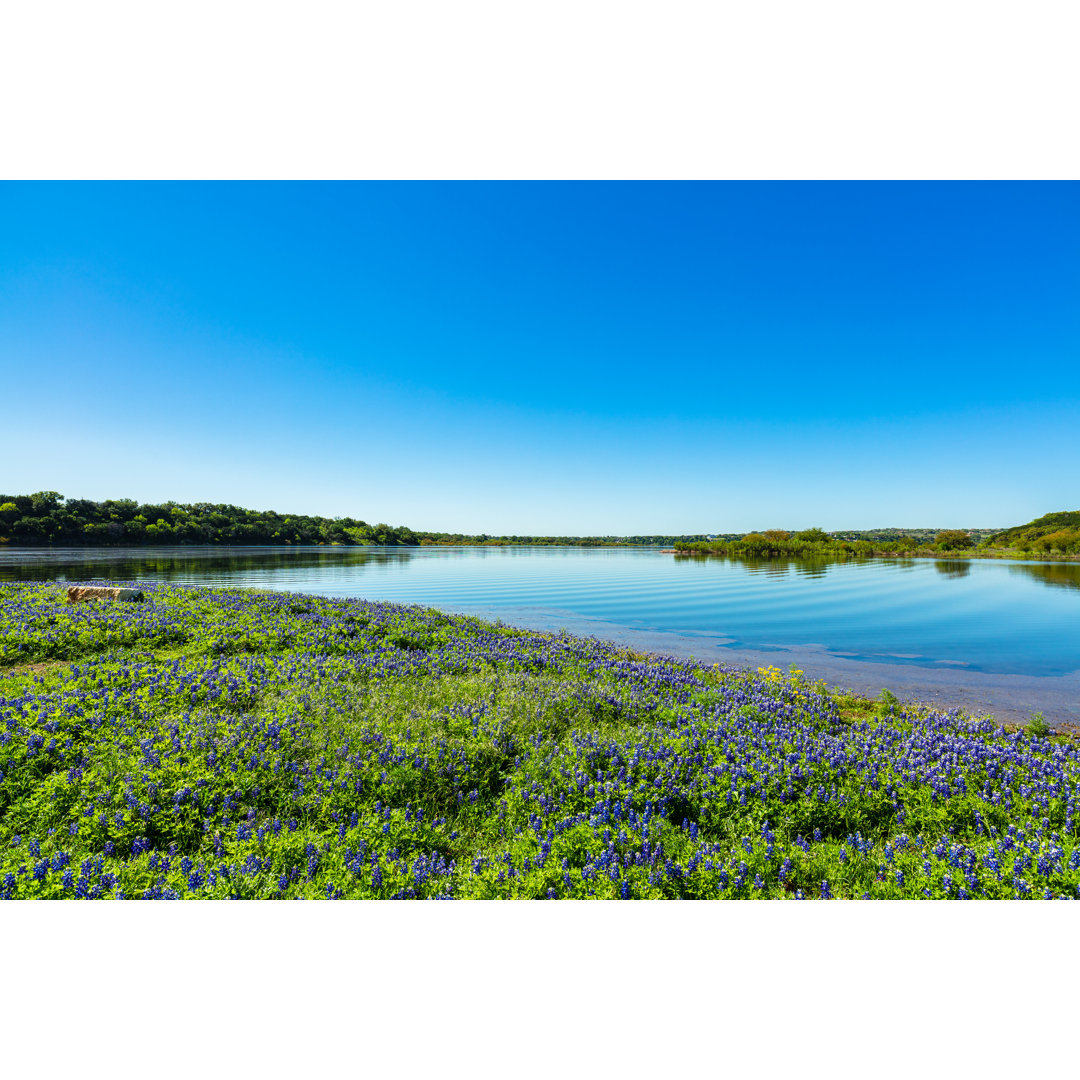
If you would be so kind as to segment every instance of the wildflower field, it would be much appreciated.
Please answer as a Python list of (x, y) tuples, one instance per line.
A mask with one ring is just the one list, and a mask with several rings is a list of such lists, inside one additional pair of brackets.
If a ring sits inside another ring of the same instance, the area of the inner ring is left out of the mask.
[(309, 596), (140, 584), (145, 601), (67, 604), (57, 584), (0, 584), (0, 898), (920, 898), (1076, 897), (1080, 888), (1080, 843), (1076, 799), (1080, 744), (1043, 728), (1008, 731), (990, 721), (840, 696), (797, 672), (725, 670), (686, 660), (636, 654), (599, 640), (532, 632), (417, 607)]

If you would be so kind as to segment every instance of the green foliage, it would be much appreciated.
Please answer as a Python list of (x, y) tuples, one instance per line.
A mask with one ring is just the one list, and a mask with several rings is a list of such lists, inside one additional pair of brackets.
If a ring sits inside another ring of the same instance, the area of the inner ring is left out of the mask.
[(959, 530), (942, 530), (935, 537), (935, 546), (938, 550), (947, 551), (969, 548), (974, 546), (974, 541), (967, 531)]
[(521, 544), (586, 546), (590, 547), (664, 545), (679, 539), (700, 540), (705, 536), (633, 536), (629, 537), (531, 536), (498, 537), (436, 532), (416, 533), (406, 525), (370, 524), (353, 518), (332, 518), (249, 510), (226, 504), (139, 504), (129, 499), (98, 501), (64, 498), (56, 492), (40, 492), (32, 495), (12, 496), (0, 494), (0, 542), (21, 545), (60, 544), (132, 546), (194, 544), (263, 545), (386, 545), (479, 544), (502, 545)]
[(1049, 555), (1055, 554), (1066, 555), (1080, 553), (1080, 528), (1075, 529), (1063, 528), (1044, 535), (1030, 541), (1032, 547), (1035, 551)]
[(1046, 721), (1042, 712), (1035, 712), (1028, 722), (1027, 729), (1030, 734), (1037, 737), (1046, 737), (1050, 732), (1050, 728)]
[(881, 707), (881, 711), (886, 715), (891, 715), (899, 711), (900, 707), (900, 701), (889, 689), (883, 688), (879, 696), (879, 700)]
[(679, 539), (672, 544), (677, 553), (745, 558), (845, 559), (856, 557), (924, 556), (937, 557), (947, 553), (963, 552), (964, 556), (1001, 557), (1020, 551), (1026, 557), (1058, 558), (1080, 554), (1080, 512), (1048, 515), (1037, 523), (1037, 528), (1027, 527), (996, 534), (991, 530), (880, 529), (829, 534), (817, 527), (793, 533), (775, 529), (743, 534), (727, 534), (708, 540)]
[(1024, 525), (1016, 526), (993, 535), (990, 542), (995, 548), (1028, 550), (1038, 553), (1080, 554), (1080, 511), (1060, 511), (1047, 514)]
[(41, 492), (25, 496), (0, 495), (0, 524), (6, 541), (14, 544), (145, 545), (204, 544), (355, 544), (359, 543), (410, 544), (417, 542), (408, 527), (377, 525), (378, 539), (365, 522), (348, 518), (330, 519), (305, 515), (280, 514), (273, 511), (252, 511), (226, 504), (141, 504), (129, 499), (97, 501), (64, 498), (57, 492)]
[(817, 526), (809, 529), (797, 532), (793, 536), (793, 540), (804, 543), (827, 543), (831, 542), (833, 538)]

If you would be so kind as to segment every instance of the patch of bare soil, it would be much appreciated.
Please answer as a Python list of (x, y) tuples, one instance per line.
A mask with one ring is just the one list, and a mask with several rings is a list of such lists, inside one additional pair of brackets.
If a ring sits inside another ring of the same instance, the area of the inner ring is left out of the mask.
[(18, 675), (39, 674), (65, 666), (68, 661), (52, 661), (34, 662), (0, 669), (0, 679)]

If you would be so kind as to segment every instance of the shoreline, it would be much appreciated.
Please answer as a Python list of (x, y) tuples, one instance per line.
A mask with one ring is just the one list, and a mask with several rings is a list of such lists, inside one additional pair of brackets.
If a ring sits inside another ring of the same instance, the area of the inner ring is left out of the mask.
[(477, 607), (459, 612), (521, 629), (545, 632), (565, 631), (654, 656), (696, 660), (704, 663), (749, 670), (771, 666), (785, 670), (792, 666), (804, 671), (807, 680), (823, 679), (835, 692), (873, 699), (885, 688), (912, 707), (925, 706), (941, 712), (957, 708), (974, 717), (990, 716), (1003, 723), (1026, 724), (1034, 713), (1041, 712), (1049, 723), (1080, 724), (1080, 669), (1063, 675), (1033, 675), (974, 671), (961, 667), (941, 667), (839, 655), (820, 645), (776, 646), (755, 649), (741, 646), (727, 639), (619, 626), (583, 616), (534, 609), (509, 612)]
[(937, 551), (926, 549), (907, 551), (815, 551), (790, 554), (762, 555), (754, 553), (682, 549), (651, 544), (620, 543), (607, 541), (550, 543), (546, 542), (480, 541), (436, 541), (428, 543), (396, 543), (388, 544), (325, 542), (299, 543), (283, 542), (279, 543), (197, 542), (133, 544), (129, 542), (90, 544), (83, 543), (13, 544), (9, 539), (0, 535), (0, 555), (25, 553), (154, 551), (237, 550), (279, 549), (284, 550), (345, 550), (362, 552), (368, 550), (412, 551), (427, 548), (523, 548), (527, 547), (654, 551), (679, 557), (728, 558), (746, 558), (764, 561), (832, 559), (923, 559), (941, 561), (998, 560), (996, 561), (1070, 564), (1080, 562), (1080, 554), (1040, 554), (1036, 552), (1002, 551)]
[[(1080, 727), (1080, 669), (1059, 676), (973, 671), (961, 665), (933, 667), (904, 658), (888, 659), (837, 653), (817, 644), (746, 647), (729, 638), (623, 626), (565, 611), (526, 608), (510, 611), (479, 606), (449, 609), (421, 603), (424, 608), (476, 618), (511, 629), (529, 633), (564, 633), (588, 638), (656, 660), (690, 660), (744, 673), (767, 668), (800, 669), (808, 682), (824, 682), (832, 693), (871, 701), (887, 689), (906, 706), (944, 712), (958, 709), (973, 719), (991, 719), (1007, 725), (1026, 725), (1037, 712), (1052, 724)], [(60, 658), (46, 661), (0, 666), (0, 679), (43, 666), (53, 668), (68, 663)], [(256, 591), (241, 586), (225, 587), (242, 594)], [(53, 581), (61, 591), (72, 583)]]
[[(900, 656), (833, 650), (807, 636), (803, 641), (779, 643), (760, 641), (750, 645), (716, 632), (668, 630), (625, 624), (553, 607), (492, 607), (482, 603), (447, 604), (445, 612), (473, 615), (526, 629), (550, 632), (563, 629), (648, 653), (751, 669), (774, 665), (784, 669), (795, 666), (839, 692), (876, 697), (884, 687), (907, 703), (945, 710), (960, 708), (974, 716), (990, 716), (1005, 723), (1025, 723), (1039, 711), (1052, 723), (1080, 724), (1080, 664), (1069, 671), (1070, 651), (1057, 657), (1057, 670), (1044, 673), (983, 670), (929, 656)], [(79, 576), (96, 574), (90, 563), (109, 563), (115, 548), (66, 549), (68, 553), (89, 560)], [(172, 549), (188, 556), (213, 558), (222, 552), (218, 545)], [(59, 581), (61, 559), (56, 561), (46, 580)], [(4, 568), (18, 572), (18, 566), (5, 567), (0, 548), (0, 581)], [(909, 562), (955, 561), (914, 557)], [(685, 554), (671, 549), (661, 549), (657, 553)], [(1036, 560), (1031, 565), (1045, 566), (1046, 560)], [(406, 601), (428, 605), (429, 600)], [(137, 555), (146, 549), (128, 549)], [(778, 566), (791, 560), (774, 560)]]
[(1012, 562), (1055, 563), (1071, 563), (1080, 562), (1080, 555), (1066, 555), (1012, 554), (988, 552), (943, 552), (921, 551), (904, 552), (882, 551), (866, 554), (855, 552), (833, 551), (772, 555), (759, 555), (737, 552), (686, 550), (671, 548), (662, 548), (659, 553), (672, 554), (679, 557), (724, 558), (753, 559), (763, 561), (821, 560), (878, 559), (925, 559), (931, 561), (958, 561), (991, 560)]

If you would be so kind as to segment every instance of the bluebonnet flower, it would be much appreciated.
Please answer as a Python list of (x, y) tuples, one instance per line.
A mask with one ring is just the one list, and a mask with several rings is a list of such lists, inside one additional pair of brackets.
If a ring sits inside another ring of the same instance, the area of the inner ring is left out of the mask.
[[(565, 856), (564, 837), (585, 827), (583, 870), (564, 868), (566, 893), (583, 895), (582, 878), (599, 875), (626, 886), (624, 871), (639, 866), (654, 877), (647, 890), (683, 875), (679, 890), (693, 896), (730, 883), (723, 862), (738, 854), (701, 841), (694, 818), (708, 802), (738, 816), (737, 804), (802, 816), (808, 803), (833, 804), (858, 821), (860, 792), (883, 792), (895, 827), (905, 822), (922, 854), (948, 865), (951, 879), (972, 895), (999, 881), (1052, 882), (1068, 856), (1054, 854), (1046, 806), (1075, 787), (1077, 754), (1068, 748), (1037, 756), (1023, 740), (943, 714), (904, 717), (904, 728), (890, 722), (841, 724), (827, 697), (795, 709), (793, 693), (761, 682), (714, 689), (711, 704), (695, 698), (704, 685), (700, 665), (670, 659), (628, 660), (601, 643), (569, 638), (509, 636), (481, 626), (429, 652), (403, 651), (372, 635), (370, 649), (337, 617), (344, 612), (363, 616), (361, 636), (429, 616), (388, 605), (309, 599), (303, 616), (290, 610), (295, 598), (214, 593), (225, 617), (208, 658), (176, 660), (165, 674), (153, 664), (129, 667), (122, 691), (139, 699), (113, 706), (109, 664), (91, 661), (73, 678), (92, 681), (94, 698), (80, 690), (47, 700), (29, 731), (24, 718), (0, 712), (2, 774), (10, 776), (6, 757), (37, 729), (57, 739), (50, 754), (77, 753), (56, 722), (128, 741), (148, 784), (133, 775), (122, 797), (129, 822), (140, 816), (155, 831), (161, 805), (191, 807), (192, 851), (213, 849), (221, 860), (230, 813), (249, 822), (257, 785), (213, 786), (260, 770), (297, 783), (293, 797), (318, 843), (345, 842), (341, 822), (401, 846), (403, 814), (373, 814), (364, 794), (381, 782), (390, 801), (397, 798), (388, 770), (412, 770), (413, 782), (439, 776), (453, 807), (459, 794), (478, 791), (467, 755), (440, 737), (418, 736), (413, 723), (408, 746), (399, 746), (373, 721), (359, 740), (343, 740), (306, 765), (292, 759), (287, 746), (312, 744), (315, 728), (300, 708), (266, 717), (249, 715), (246, 694), (294, 684), (300, 701), (314, 684), (356, 701), (341, 676), (345, 668), (369, 681), (470, 672), (536, 671), (557, 678), (578, 670), (609, 680), (602, 689), (573, 675), (575, 699), (583, 706), (606, 702), (621, 713), (650, 718), (647, 725), (625, 740), (573, 729), (556, 753), (542, 732), (518, 739), (503, 724), (497, 700), (449, 707), (477, 740), (485, 730), (509, 774), (497, 809), (507, 845), (528, 831), (540, 850), (520, 850), (506, 880)], [(961, 829), (943, 844), (904, 800), (912, 784), (934, 792), (940, 803), (963, 794), (1004, 810), (1025, 826), (998, 850), (984, 840), (992, 816), (976, 816), (977, 844)], [(458, 877), (434, 890), (440, 872), (410, 837), (409, 863), (391, 864), (395, 875), (413, 876), (395, 895), (454, 895), (482, 870), (482, 852), (471, 851)], [(291, 635), (317, 634), (317, 650), (230, 660), (226, 648), (241, 644), (251, 624), (270, 634), (280, 616)], [(794, 847), (786, 834), (743, 818), (734, 828), (762, 836), (765, 861), (782, 866)], [(201, 754), (210, 771), (179, 793), (150, 774)], [(876, 848), (866, 837), (849, 838), (838, 859), (856, 853), (885, 875), (902, 843), (885, 835), (892, 848)], [(107, 836), (117, 809), (100, 793), (80, 801), (74, 813), (100, 819)], [(684, 821), (694, 849), (663, 852), (667, 822)], [(61, 762), (69, 786), (83, 784), (79, 758)], [(268, 867), (266, 880), (299, 880), (301, 868)], [(146, 739), (158, 700), (166, 718), (152, 739)], [(1000, 865), (1011, 844), (1023, 858), (1016, 867)], [(1072, 836), (1073, 802), (1067, 802), (1062, 837)], [(458, 843), (453, 814), (440, 842)], [(314, 870), (320, 891), (326, 884), (321, 854)], [(349, 655), (335, 670), (334, 641)], [(146, 851), (139, 838), (130, 845), (128, 860)], [(269, 809), (288, 816), (287, 796)], [(565, 784), (548, 781), (566, 764)], [(926, 856), (926, 877), (914, 889), (935, 879)], [(262, 846), (271, 826), (255, 830)], [(123, 734), (134, 716), (140, 729)], [(171, 597), (190, 594), (162, 586)], [(411, 807), (409, 827), (420, 820)]]

